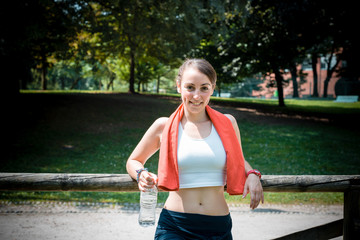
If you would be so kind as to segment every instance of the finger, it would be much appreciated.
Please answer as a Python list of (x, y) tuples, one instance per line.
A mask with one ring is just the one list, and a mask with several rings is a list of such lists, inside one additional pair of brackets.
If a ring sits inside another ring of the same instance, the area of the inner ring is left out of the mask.
[(250, 208), (253, 209), (254, 209), (255, 204), (256, 200), (256, 192), (252, 190), (250, 190), (250, 200), (251, 198), (250, 204)]
[(156, 183), (157, 180), (157, 176), (154, 174), (148, 172), (144, 172), (144, 174), (141, 174), (140, 178), (140, 182), (141, 182), (144, 189), (147, 190), (153, 188)]
[(157, 175), (153, 173), (149, 173), (151, 177), (153, 180), (154, 184), (157, 184), (158, 180), (158, 179)]
[(146, 188), (149, 188), (148, 183), (145, 178), (144, 178), (140, 176), (138, 184), (140, 190), (142, 191), (146, 191)]
[(251, 209), (254, 209), (258, 207), (259, 203), (259, 201), (257, 200), (253, 200), (251, 205)]
[(243, 199), (247, 196), (248, 192), (248, 188), (247, 183), (245, 183), (243, 192), (242, 196), (243, 195), (242, 197)]
[(251, 200), (250, 207), (251, 209), (255, 209), (256, 205), (256, 200), (254, 199), (255, 197), (254, 195), (254, 198), (252, 194), (251, 197), (252, 195)]
[(248, 193), (246, 190), (244, 190), (242, 198), (244, 199), (244, 197), (245, 199)]
[(251, 203), (251, 208), (253, 209), (257, 208), (260, 202), (260, 194), (256, 191), (255, 191), (250, 195), (252, 196)]
[(155, 185), (151, 182), (149, 184), (149, 182), (145, 180), (141, 182), (141, 186), (146, 190), (151, 188)]
[(145, 172), (143, 175), (145, 180), (150, 183), (151, 182), (155, 181), (154, 180), (152, 176), (151, 176), (149, 172)]
[(256, 199), (255, 199), (253, 207), (253, 209), (257, 208), (260, 202), (260, 199), (258, 198)]
[(254, 197), (256, 197), (252, 194), (249, 196), (251, 196), (250, 200), (251, 198), (250, 204), (250, 208), (253, 209), (254, 209), (254, 200), (255, 202)]
[(148, 172), (144, 171), (143, 171), (140, 176), (139, 180), (147, 184), (147, 185), (151, 183), (153, 180), (151, 176)]
[(143, 192), (147, 191), (145, 189), (140, 182), (139, 180), (138, 186), (139, 190)]
[(258, 207), (261, 201), (262, 205), (264, 202), (264, 194), (261, 188), (261, 191), (257, 193), (258, 198), (256, 199), (258, 199), (257, 202), (256, 207)]

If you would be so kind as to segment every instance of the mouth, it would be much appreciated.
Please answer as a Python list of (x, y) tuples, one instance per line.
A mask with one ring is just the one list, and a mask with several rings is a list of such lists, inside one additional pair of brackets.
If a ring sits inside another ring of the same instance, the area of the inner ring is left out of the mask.
[(190, 101), (191, 104), (195, 106), (197, 106), (201, 105), (201, 102), (192, 102)]

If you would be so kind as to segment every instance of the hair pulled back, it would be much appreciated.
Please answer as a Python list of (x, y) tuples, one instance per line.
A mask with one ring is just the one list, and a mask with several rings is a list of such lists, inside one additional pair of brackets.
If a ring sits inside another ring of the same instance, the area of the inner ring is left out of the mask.
[(217, 77), (216, 73), (214, 69), (210, 63), (204, 59), (186, 59), (182, 65), (180, 66), (178, 74), (176, 78), (176, 82), (177, 80), (180, 84), (184, 72), (186, 69), (191, 67), (195, 68), (208, 77), (212, 85), (215, 86), (216, 84)]

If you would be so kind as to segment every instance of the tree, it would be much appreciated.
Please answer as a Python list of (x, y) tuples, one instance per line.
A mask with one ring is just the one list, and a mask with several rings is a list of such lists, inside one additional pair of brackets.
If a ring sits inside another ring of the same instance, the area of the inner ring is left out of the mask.
[(99, 0), (93, 1), (92, 5), (98, 26), (96, 30), (101, 34), (102, 46), (108, 53), (120, 56), (129, 60), (129, 92), (134, 93), (135, 89), (134, 86), (138, 59), (144, 56), (151, 56), (166, 64), (170, 63), (175, 59), (182, 56), (191, 49), (191, 47), (201, 39), (201, 33), (203, 25), (200, 24), (201, 16), (199, 15), (200, 11), (200, 6), (199, 2), (183, 1), (130, 1), (119, 0), (110, 2), (108, 1)]
[(285, 106), (283, 92), (283, 78), (281, 69), (289, 68), (290, 64), (294, 63), (294, 53), (298, 52), (296, 46), (289, 38), (289, 33), (280, 20), (275, 11), (275, 6), (267, 4), (261, 1), (253, 1), (248, 5), (246, 13), (234, 15), (229, 23), (229, 28), (230, 34), (225, 40), (228, 47), (224, 49), (226, 55), (232, 56), (232, 61), (228, 64), (228, 68), (236, 69), (240, 75), (247, 76), (261, 72), (268, 73), (274, 73), (279, 100), (279, 106)]
[(238, 82), (239, 78), (237, 78), (237, 72), (223, 67), (225, 62), (232, 61), (229, 57), (221, 54), (221, 48), (214, 43), (214, 42), (203, 39), (198, 47), (193, 49), (189, 54), (190, 57), (203, 58), (210, 62), (214, 68), (217, 74), (217, 81), (216, 86), (220, 96), (223, 84)]
[(47, 85), (46, 78), (47, 69), (49, 65), (47, 58), (51, 55), (65, 51), (69, 48), (68, 43), (71, 42), (76, 33), (78, 25), (77, 17), (81, 2), (74, 0), (66, 0), (62, 1), (46, 0), (42, 1), (38, 0), (33, 1), (27, 0), (21, 0), (17, 1), (9, 1), (3, 4), (1, 10), (1, 21), (8, 24), (2, 24), (1, 31), (3, 35), (0, 47), (2, 58), (6, 59), (6, 70), (11, 80), (18, 91), (20, 85), (25, 88), (28, 81), (31, 81), (30, 69), (36, 67), (41, 69), (42, 89), (46, 89)]
[[(359, 58), (360, 52), (358, 36), (354, 30), (352, 23), (358, 22), (358, 14), (351, 1), (344, 1), (340, 4), (332, 3), (325, 5), (324, 11), (326, 19), (328, 19), (328, 36), (330, 40), (328, 47), (327, 77), (324, 83), (324, 93), (323, 97), (327, 97), (328, 84), (340, 61), (344, 63), (342, 68), (339, 72), (339, 76), (349, 79), (350, 81), (359, 82), (360, 74), (359, 66), (360, 62)], [(336, 57), (335, 65), (331, 62), (334, 57)]]
[[(13, 83), (15, 91), (18, 92), (20, 88), (26, 88), (28, 83), (33, 82), (31, 69), (40, 69), (41, 89), (47, 89), (47, 78), (48, 68), (51, 67), (54, 61), (49, 62), (49, 57), (53, 60), (59, 61), (73, 58), (74, 48), (72, 44), (76, 39), (83, 26), (83, 19), (86, 14), (87, 9), (87, 5), (86, 1), (76, 0), (47, 0), (43, 1), (37, 0), (34, 1), (24, 0), (5, 2), (2, 6), (1, 11), (2, 22), (9, 22), (1, 25), (2, 34), (0, 45), (1, 58), (6, 59), (4, 68), (8, 76), (8, 81)], [(11, 17), (6, 13), (12, 13)]]
[[(314, 82), (313, 87), (314, 91), (312, 96), (316, 97), (320, 96), (317, 91), (317, 73), (316, 66), (319, 56), (326, 57), (327, 61), (327, 76), (324, 84), (323, 97), (327, 97), (328, 85), (332, 75), (336, 72), (335, 70), (338, 65), (340, 60), (354, 62), (358, 66), (358, 57), (354, 58), (346, 54), (350, 51), (352, 56), (359, 56), (358, 38), (351, 23), (358, 21), (356, 10), (351, 1), (331, 2), (322, 0), (316, 1), (310, 1), (302, 0), (306, 5), (306, 18), (302, 18), (301, 22), (306, 26), (301, 32), (304, 40), (303, 44), (311, 56), (313, 69)], [(358, 67), (352, 69), (350, 75), (359, 76), (359, 72)], [(340, 71), (341, 75), (345, 74), (350, 69), (345, 69), (343, 65)], [(334, 58), (336, 58), (336, 64), (331, 63)]]
[(328, 54), (329, 56), (327, 60), (327, 73), (326, 78), (324, 82), (324, 86), (323, 97), (326, 98), (327, 98), (328, 86), (333, 74), (338, 66), (340, 62), (340, 57), (337, 57), (336, 62), (337, 63), (333, 64), (333, 58), (335, 54), (333, 49), (330, 54)]
[[(303, 62), (307, 53), (312, 54), (312, 64), (314, 67), (314, 89), (317, 89), (317, 82), (315, 65), (318, 56), (339, 53), (339, 50), (345, 46), (349, 49), (359, 49), (355, 43), (353, 31), (346, 30), (349, 22), (355, 22), (353, 11), (349, 11), (348, 2), (342, 4), (325, 1), (309, 1), (305, 0), (285, 1), (278, 0), (272, 1), (254, 0), (249, 3), (244, 13), (230, 15), (229, 26), (229, 34), (225, 38), (223, 46), (227, 46), (224, 51), (226, 54), (231, 55), (233, 60), (227, 64), (228, 68), (238, 67), (240, 75), (253, 74), (257, 72), (267, 72), (274, 73), (278, 90), (279, 101), (279, 105), (283, 107), (282, 84), (283, 82), (281, 69), (290, 69), (294, 88), (293, 93), (293, 97), (297, 97), (298, 93), (297, 80), (298, 74), (296, 70), (296, 66)], [(334, 69), (329, 69), (329, 78), (332, 74)], [(344, 53), (336, 57), (344, 59)], [(314, 96), (318, 96), (318, 92), (314, 91)], [(347, 24), (345, 24), (345, 19), (347, 19)], [(348, 59), (356, 59), (352, 57)]]

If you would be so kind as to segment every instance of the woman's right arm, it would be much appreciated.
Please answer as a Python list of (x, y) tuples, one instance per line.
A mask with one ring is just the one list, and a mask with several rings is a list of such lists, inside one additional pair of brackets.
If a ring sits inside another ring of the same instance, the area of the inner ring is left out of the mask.
[[(150, 127), (146, 132), (127, 160), (126, 167), (128, 173), (133, 179), (137, 179), (137, 174), (136, 170), (143, 168), (147, 160), (160, 148), (160, 144), (162, 132), (164, 128), (168, 118), (163, 117), (156, 120)], [(144, 171), (140, 175), (138, 186), (141, 191), (144, 191), (144, 188), (150, 187), (157, 182), (157, 175)]]

